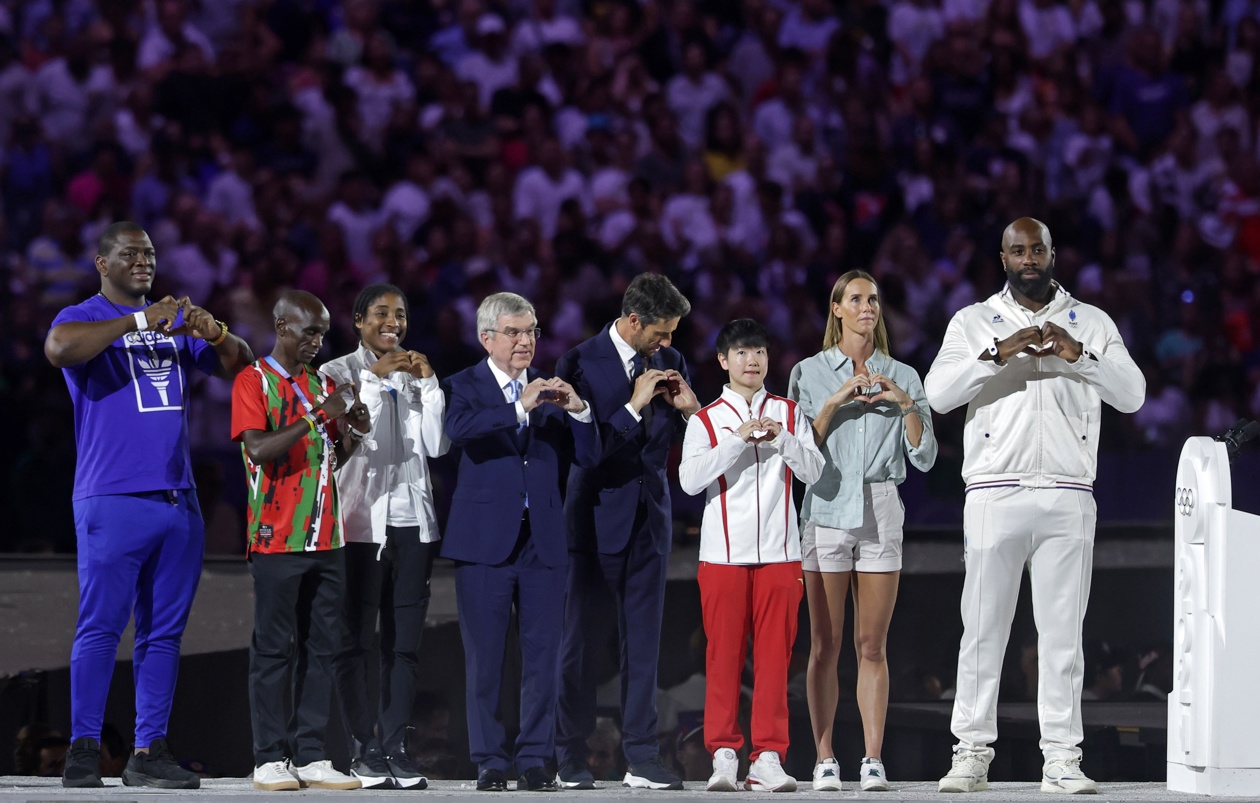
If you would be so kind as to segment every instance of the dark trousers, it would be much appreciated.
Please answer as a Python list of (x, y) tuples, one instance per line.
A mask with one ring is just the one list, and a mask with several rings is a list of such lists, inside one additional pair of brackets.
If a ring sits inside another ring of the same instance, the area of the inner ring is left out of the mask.
[[(288, 758), (300, 766), (325, 758), (324, 739), (331, 711), (333, 682), (332, 661), (345, 640), (342, 601), (345, 585), (344, 549), (303, 553), (269, 554), (252, 553), (248, 559), (255, 592), (254, 627), (250, 651), (249, 686), (255, 765)], [(292, 700), (292, 718), (286, 716), (286, 700)]]
[(570, 554), (569, 595), (566, 606), (561, 659), (561, 686), (557, 722), (557, 759), (560, 764), (586, 761), (588, 750), (586, 741), (596, 726), (594, 657), (607, 631), (610, 602), (615, 605), (619, 642), (623, 752), (631, 765), (658, 758), (656, 693), (661, 629), (668, 557), (657, 553), (644, 510), (640, 506), (631, 540), (623, 551), (611, 554), (576, 552)]
[[(458, 563), (456, 569), (456, 595), (468, 678), (466, 696), (470, 757), (480, 768), (507, 771), (514, 762), (517, 773), (546, 764), (554, 755), (559, 646), (565, 599), (565, 568), (546, 566), (539, 557), (529, 536), (529, 523), (523, 523), (520, 542), (507, 561), (497, 565)], [(499, 712), (505, 650), (513, 605), (517, 608), (522, 671), (520, 695), (520, 730), (512, 758), (505, 749), (505, 729)]]
[[(344, 548), (346, 564), (345, 620), (347, 624), (347, 639), (336, 668), (338, 690), (348, 728), (362, 750), (377, 746), (390, 755), (406, 751), (406, 730), (409, 724), (419, 666), (418, 652), (430, 599), (431, 566), (440, 544), (419, 541), (419, 527), (407, 527), (387, 527), (385, 548), (371, 543), (348, 543)], [(379, 618), (379, 706), (371, 701), (368, 674)]]

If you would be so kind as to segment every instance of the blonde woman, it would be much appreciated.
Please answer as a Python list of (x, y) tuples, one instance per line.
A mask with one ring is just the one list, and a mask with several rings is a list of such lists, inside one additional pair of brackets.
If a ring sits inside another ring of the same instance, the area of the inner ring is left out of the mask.
[(788, 392), (810, 420), (826, 463), (821, 478), (807, 488), (802, 511), (802, 561), (811, 626), (811, 649), (807, 673), (808, 703), (817, 753), (813, 789), (839, 791), (843, 789), (831, 741), (839, 692), (837, 671), (848, 591), (853, 587), (854, 630), (858, 664), (857, 700), (863, 723), (865, 754), (859, 773), (862, 791), (886, 791), (889, 787), (881, 758), (889, 683), (885, 644), (897, 593), (901, 566), (904, 510), (896, 488), (906, 477), (906, 456), (918, 470), (928, 471), (936, 459), (937, 445), (921, 380), (913, 368), (891, 358), (876, 281), (865, 271), (851, 271), (838, 278), (831, 293), (823, 350), (798, 364), (792, 371)]

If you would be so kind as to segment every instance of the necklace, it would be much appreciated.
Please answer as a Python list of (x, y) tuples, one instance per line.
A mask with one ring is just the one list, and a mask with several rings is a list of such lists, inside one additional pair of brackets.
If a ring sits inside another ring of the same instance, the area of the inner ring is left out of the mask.
[[(150, 359), (150, 364), (156, 367), (159, 363), (159, 359), (155, 343), (157, 337), (155, 333), (152, 339), (146, 337), (144, 332), (138, 330), (137, 335), (138, 339), (144, 344), (148, 352)], [(100, 291), (96, 294), (101, 297), (117, 312), (120, 317), (125, 317), (129, 314), (122, 310)], [(150, 305), (147, 301), (141, 306), (146, 307)], [(176, 359), (178, 359), (178, 348), (176, 348)]]

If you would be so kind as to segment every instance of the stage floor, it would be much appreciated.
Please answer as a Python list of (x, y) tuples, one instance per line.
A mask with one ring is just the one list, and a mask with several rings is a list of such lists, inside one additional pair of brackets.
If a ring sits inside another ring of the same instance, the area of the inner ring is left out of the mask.
[[(213, 779), (205, 781), (198, 791), (143, 791), (119, 785), (118, 779), (108, 779), (105, 789), (63, 789), (59, 779), (0, 776), (0, 802), (23, 801), (30, 803), (48, 801), (152, 801), (180, 796), (210, 796), (220, 800), (277, 798), (283, 800), (300, 797), (353, 799), (359, 801), (438, 797), (445, 800), (484, 801), (495, 796), (476, 792), (471, 781), (434, 781), (426, 791), (336, 791), (314, 790), (286, 793), (255, 792), (245, 779)], [(894, 782), (892, 792), (862, 793), (852, 790), (846, 780), (846, 790), (840, 793), (801, 791), (794, 794), (811, 799), (835, 798), (876, 800), (891, 803), (902, 801), (973, 799), (994, 803), (1009, 801), (1048, 801), (1060, 798), (1039, 791), (1039, 783), (993, 783), (987, 792), (947, 797), (936, 792), (936, 781)], [(578, 792), (534, 793), (530, 799), (564, 798), (615, 801), (659, 801), (707, 798), (728, 799), (724, 796), (704, 792), (702, 783), (689, 783), (683, 792), (657, 792), (612, 786), (594, 791)], [(1090, 799), (1100, 801), (1204, 801), (1206, 797), (1169, 792), (1162, 783), (1100, 783), (1099, 795)], [(732, 800), (750, 797), (785, 799), (783, 794), (741, 792)]]

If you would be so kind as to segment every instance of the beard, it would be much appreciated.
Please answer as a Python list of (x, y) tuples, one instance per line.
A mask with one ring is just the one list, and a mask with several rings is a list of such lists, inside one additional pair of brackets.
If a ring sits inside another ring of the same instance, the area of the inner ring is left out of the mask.
[(1012, 288), (1021, 294), (1031, 299), (1042, 300), (1049, 293), (1053, 279), (1054, 263), (1053, 256), (1045, 269), (1039, 272), (1036, 278), (1029, 280), (1024, 279), (1020, 273), (1006, 269), (1008, 282)]

